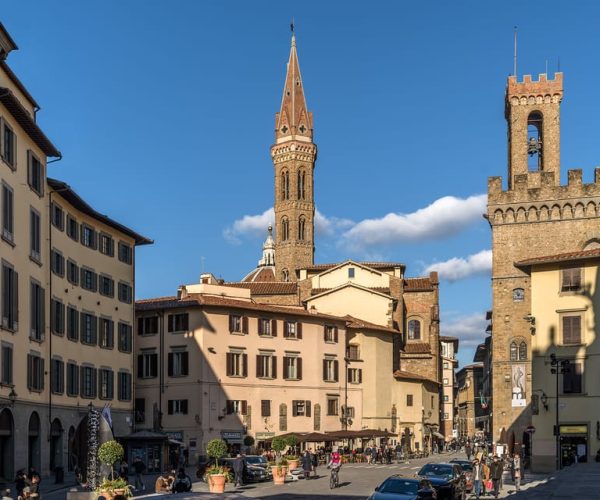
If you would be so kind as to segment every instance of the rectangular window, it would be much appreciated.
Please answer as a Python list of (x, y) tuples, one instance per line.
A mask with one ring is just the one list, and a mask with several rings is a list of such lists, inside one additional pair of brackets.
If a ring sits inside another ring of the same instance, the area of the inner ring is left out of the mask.
[(114, 374), (112, 370), (108, 369), (99, 369), (99, 380), (98, 395), (100, 399), (109, 400), (113, 399), (114, 395)]
[(1, 360), (2, 363), (1, 368), (1, 377), (0, 381), (2, 384), (9, 385), (13, 384), (13, 349), (12, 345), (2, 344), (1, 351), (2, 355)]
[(360, 360), (360, 356), (359, 347), (358, 345), (349, 345), (348, 348), (348, 359), (353, 361)]
[(135, 399), (134, 408), (135, 422), (138, 423), (144, 423), (145, 421), (145, 398), (137, 398)]
[(406, 404), (408, 407), (412, 407), (413, 405), (413, 395), (411, 394), (407, 394), (406, 403)]
[(39, 159), (30, 151), (28, 151), (28, 183), (31, 189), (35, 192), (40, 196), (43, 196), (44, 190), (44, 169), (43, 165)]
[(338, 382), (339, 378), (338, 374), (339, 366), (339, 362), (335, 359), (327, 358), (323, 360), (323, 380), (327, 382)]
[(311, 402), (307, 400), (292, 400), (292, 416), (304, 416), (311, 417)]
[(187, 415), (188, 411), (188, 399), (178, 399), (176, 400), (168, 400), (168, 415)]
[(348, 269), (348, 278), (353, 279), (351, 278), (355, 278), (355, 268), (351, 267), (349, 268)]
[(257, 378), (264, 378), (273, 379), (277, 377), (276, 370), (277, 359), (273, 354), (267, 353), (269, 354), (261, 354), (257, 355), (256, 360), (256, 374)]
[(30, 257), (37, 262), (41, 262), (41, 239), (40, 216), (35, 210), (31, 209), (30, 214)]
[(567, 292), (580, 291), (582, 284), (582, 268), (566, 268), (561, 270), (561, 292)]
[(355, 408), (353, 407), (346, 407), (342, 406), (342, 411), (345, 417), (348, 418), (355, 418)]
[(130, 401), (132, 396), (131, 395), (131, 374), (124, 372), (119, 372), (119, 384), (118, 399), (122, 401)]
[(139, 317), (137, 325), (138, 325), (138, 335), (152, 335), (158, 333), (158, 320), (159, 320), (158, 316), (152, 316), (148, 317)]
[(327, 415), (331, 416), (335, 416), (338, 415), (339, 411), (339, 403), (338, 398), (328, 398), (327, 401)]
[(118, 285), (118, 297), (119, 301), (130, 304), (132, 303), (132, 287), (129, 285), (125, 283), (120, 282)]
[(51, 208), (51, 219), (52, 225), (61, 231), (65, 230), (64, 229), (64, 212), (62, 208), (58, 205), (56, 203), (52, 203)]
[(114, 321), (110, 319), (106, 318), (100, 318), (99, 323), (99, 341), (98, 343), (101, 348), (109, 349), (113, 349), (114, 345)]
[(302, 380), (302, 358), (294, 356), (284, 356), (283, 360), (284, 372), (284, 380)]
[(443, 368), (445, 369), (449, 369), (449, 364), (448, 362), (444, 362), (443, 364)]
[(36, 282), (30, 282), (30, 338), (41, 342), (44, 338), (45, 332), (45, 290)]
[(27, 386), (30, 391), (43, 391), (44, 387), (44, 359), (36, 354), (28, 354), (27, 357), (28, 361), (27, 370)]
[(580, 361), (571, 361), (562, 377), (563, 379), (563, 394), (581, 394), (583, 391), (583, 363)]
[(362, 369), (356, 368), (349, 368), (348, 371), (348, 382), (354, 384), (358, 384), (362, 383)]
[(272, 336), (272, 327), (271, 320), (267, 318), (259, 318), (258, 321), (258, 334), (264, 336)]
[(67, 235), (72, 239), (75, 241), (79, 241), (79, 225), (76, 219), (69, 214), (68, 216), (67, 214)]
[(51, 372), (50, 376), (51, 384), (51, 389), (53, 393), (58, 394), (62, 394), (64, 391), (64, 361), (57, 359), (51, 359)]
[(118, 255), (119, 261), (123, 262), (127, 264), (132, 264), (132, 247), (129, 245), (122, 242), (119, 242), (118, 247)]
[(188, 351), (174, 351), (169, 353), (168, 354), (168, 376), (173, 377), (180, 377), (187, 376), (189, 372), (188, 357)]
[(248, 318), (244, 316), (230, 314), (229, 317), (229, 329), (230, 333), (239, 333), (248, 334)]
[(226, 354), (226, 372), (228, 376), (237, 377), (247, 377), (247, 354), (242, 352), (230, 352)]
[(79, 338), (79, 313), (77, 309), (68, 305), (66, 318), (67, 322), (67, 339), (77, 341)]
[(188, 330), (188, 313), (180, 313), (178, 314), (172, 314), (168, 315), (168, 332), (172, 333), (177, 332), (183, 332)]
[(99, 239), (99, 251), (103, 254), (112, 257), (114, 254), (114, 242), (111, 236), (106, 234), (100, 234)]
[(302, 337), (302, 323), (298, 322), (290, 321), (284, 321), (284, 337), (288, 338), (292, 338), (301, 339)]
[(448, 384), (449, 386), (449, 380), (448, 378), (444, 378), (443, 381), (443, 385), (447, 386)]
[(5, 121), (3, 121), (2, 152), (2, 157), (5, 162), (14, 170), (16, 167), (16, 137), (11, 127), (9, 127)]
[(14, 331), (18, 330), (18, 273), (16, 273), (12, 267), (3, 262), (2, 265), (2, 284), (1, 282), (2, 296), (1, 300), (2, 308), (2, 328)]
[(99, 292), (101, 294), (108, 297), (114, 297), (114, 280), (107, 276), (100, 275)]
[(247, 401), (243, 400), (227, 400), (226, 405), (226, 414), (232, 414), (247, 415)]
[(81, 268), (81, 288), (94, 292), (96, 292), (97, 288), (97, 274), (93, 270), (85, 268)]
[(81, 224), (81, 243), (85, 246), (89, 248), (96, 249), (97, 243), (97, 234), (95, 230), (91, 227), (85, 224)]
[(14, 194), (12, 188), (3, 183), (2, 186), (2, 237), (10, 242), (14, 242)]
[(261, 417), (267, 417), (271, 416), (271, 401), (269, 400), (261, 400)]
[(445, 420), (449, 420), (449, 414), (447, 413), (443, 413), (443, 419)]
[(51, 327), (54, 334), (60, 335), (64, 335), (65, 325), (65, 307), (63, 303), (59, 300), (51, 299)]
[(77, 364), (68, 362), (67, 365), (67, 396), (75, 397), (79, 395), (79, 368)]
[(86, 313), (82, 312), (80, 316), (80, 327), (81, 325), (80, 339), (83, 344), (94, 345), (97, 343), (97, 318), (94, 314)]
[(158, 353), (151, 351), (142, 351), (142, 353), (138, 355), (137, 360), (137, 374), (138, 378), (156, 378), (158, 375)]
[(572, 316), (562, 316), (563, 344), (566, 345), (576, 345), (582, 343), (581, 326), (581, 315), (574, 315)]
[(56, 250), (53, 249), (51, 252), (51, 266), (52, 272), (58, 276), (63, 277), (65, 270), (65, 260), (62, 254)]
[(132, 348), (132, 329), (131, 325), (124, 323), (119, 322), (118, 326), (119, 330), (119, 351), (124, 352), (131, 352)]
[(88, 366), (82, 366), (80, 370), (81, 374), (81, 384), (80, 382), (81, 396), (83, 398), (89, 399), (93, 399), (96, 397), (97, 379), (97, 371), (95, 368)]
[(337, 343), (338, 341), (338, 330), (336, 326), (326, 325), (324, 327), (324, 341), (328, 343)]
[(69, 259), (68, 261), (67, 259), (67, 279), (70, 283), (74, 285), (78, 285), (79, 281), (79, 268), (75, 262)]
[(444, 395), (444, 402), (449, 402), (449, 397), (448, 395)]

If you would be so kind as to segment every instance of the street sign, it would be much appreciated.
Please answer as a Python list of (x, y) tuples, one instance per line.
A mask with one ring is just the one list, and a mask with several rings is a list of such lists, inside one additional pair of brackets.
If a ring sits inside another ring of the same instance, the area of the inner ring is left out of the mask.
[(531, 434), (535, 433), (535, 426), (529, 426), (526, 428), (526, 432)]

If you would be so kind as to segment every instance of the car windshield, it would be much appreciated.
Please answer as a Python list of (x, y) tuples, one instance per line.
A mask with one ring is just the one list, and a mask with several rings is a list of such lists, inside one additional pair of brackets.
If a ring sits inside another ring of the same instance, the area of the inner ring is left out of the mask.
[(266, 465), (267, 461), (265, 457), (255, 456), (251, 457), (246, 457), (246, 461), (248, 464), (257, 465)]
[(434, 476), (453, 477), (453, 467), (448, 465), (440, 464), (426, 464), (419, 472), (419, 476)]
[(417, 494), (419, 487), (419, 482), (415, 480), (402, 479), (394, 478), (388, 478), (380, 487), (378, 491), (382, 493), (407, 494)]

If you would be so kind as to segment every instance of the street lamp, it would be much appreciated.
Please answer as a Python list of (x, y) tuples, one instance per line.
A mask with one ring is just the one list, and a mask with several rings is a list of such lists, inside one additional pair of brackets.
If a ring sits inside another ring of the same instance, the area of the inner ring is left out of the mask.
[(570, 360), (562, 358), (557, 358), (553, 352), (550, 356), (551, 362), (551, 373), (556, 375), (556, 421), (555, 425), (556, 447), (556, 466), (557, 470), (561, 469), (562, 464), (561, 461), (560, 436), (559, 413), (559, 375), (567, 373), (571, 370), (569, 369)]

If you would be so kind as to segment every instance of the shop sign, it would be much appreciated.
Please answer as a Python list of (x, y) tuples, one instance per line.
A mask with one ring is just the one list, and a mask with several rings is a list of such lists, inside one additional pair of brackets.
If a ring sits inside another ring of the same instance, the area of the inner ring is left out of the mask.
[(182, 431), (167, 431), (166, 434), (169, 439), (177, 441), (183, 442), (184, 436), (184, 432)]
[(242, 433), (238, 431), (222, 431), (220, 436), (224, 439), (231, 440), (241, 440), (242, 436)]
[(561, 425), (560, 428), (560, 434), (587, 434), (587, 425)]
[(272, 439), (275, 435), (275, 433), (273, 432), (257, 432), (255, 436), (255, 439), (258, 440), (267, 440)]

